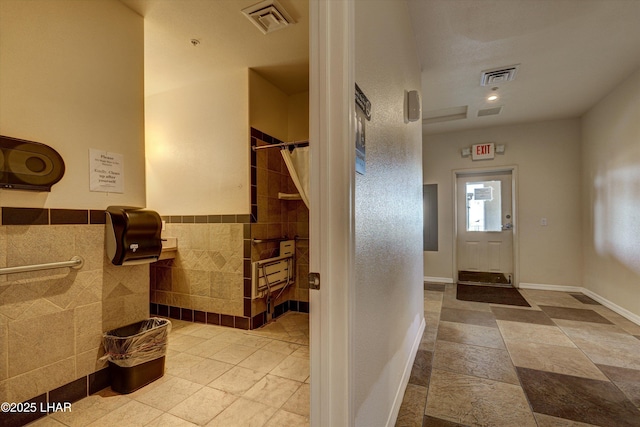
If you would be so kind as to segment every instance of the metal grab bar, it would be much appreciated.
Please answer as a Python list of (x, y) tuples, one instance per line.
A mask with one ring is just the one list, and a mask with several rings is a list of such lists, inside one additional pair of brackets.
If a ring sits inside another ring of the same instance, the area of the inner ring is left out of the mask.
[(302, 240), (309, 240), (309, 238), (307, 237), (303, 237), (295, 236), (292, 238), (283, 237), (279, 238), (275, 238), (259, 239), (254, 238), (252, 239), (252, 243), (256, 244), (257, 243), (278, 242), (290, 240), (297, 240), (295, 241)]
[(277, 242), (289, 240), (291, 240), (285, 237), (280, 237), (282, 238), (277, 238), (257, 239), (252, 239), (252, 243), (258, 243)]
[(0, 275), (43, 270), (50, 269), (63, 268), (68, 267), (76, 269), (82, 268), (84, 261), (82, 257), (78, 256), (74, 256), (71, 260), (67, 261), (57, 262), (51, 263), (30, 265), (13, 267), (0, 268)]

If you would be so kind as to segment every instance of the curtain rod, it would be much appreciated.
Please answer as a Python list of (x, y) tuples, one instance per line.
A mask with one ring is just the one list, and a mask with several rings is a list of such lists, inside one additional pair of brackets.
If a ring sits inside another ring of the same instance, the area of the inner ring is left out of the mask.
[(255, 151), (263, 149), (279, 147), (300, 146), (308, 146), (310, 142), (306, 141), (295, 141), (293, 142), (285, 142), (276, 144), (272, 144), (260, 146), (253, 146), (251, 149)]

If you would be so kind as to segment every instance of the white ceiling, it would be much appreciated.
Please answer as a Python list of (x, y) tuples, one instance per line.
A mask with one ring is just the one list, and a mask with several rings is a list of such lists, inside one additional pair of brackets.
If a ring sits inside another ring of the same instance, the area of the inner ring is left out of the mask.
[[(424, 125), (426, 134), (520, 122), (573, 117), (579, 117), (625, 78), (640, 67), (640, 0), (408, 0), (422, 68), (423, 118), (438, 110), (468, 105), (468, 119)], [(515, 64), (520, 64), (515, 80), (497, 85), (500, 98), (492, 103), (485, 100), (492, 88), (480, 86), (481, 71)], [(503, 105), (503, 111), (497, 116), (477, 117), (477, 110)]]
[[(260, 0), (120, 0), (126, 5), (145, 18), (145, 94), (151, 95), (209, 79), (221, 70), (253, 68), (287, 94), (301, 93), (308, 90), (309, 38), (309, 0), (278, 0), (296, 23), (265, 36), (240, 10), (260, 2)], [(190, 43), (191, 39), (198, 39), (201, 43), (195, 47)]]
[[(503, 124), (580, 116), (626, 77), (640, 67), (640, 0), (408, 0), (422, 71), (423, 118), (438, 111), (468, 105), (468, 117), (464, 119), (425, 125), (425, 133), (435, 133)], [(145, 79), (147, 96), (209, 78), (222, 68), (253, 68), (289, 95), (308, 90), (309, 0), (279, 0), (297, 24), (264, 36), (240, 11), (260, 0), (120, 0), (145, 18)], [(492, 88), (480, 86), (481, 70), (520, 64), (515, 80), (497, 85), (500, 98), (492, 103), (485, 100)], [(477, 117), (477, 110), (503, 105), (502, 113), (494, 116)], [(194, 38), (202, 42), (194, 48), (189, 41)]]

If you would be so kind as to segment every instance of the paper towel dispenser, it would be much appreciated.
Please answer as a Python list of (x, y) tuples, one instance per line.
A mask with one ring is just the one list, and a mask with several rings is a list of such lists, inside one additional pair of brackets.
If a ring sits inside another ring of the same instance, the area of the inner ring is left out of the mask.
[(108, 257), (114, 265), (131, 265), (149, 263), (157, 261), (162, 250), (161, 232), (162, 224), (161, 219), (157, 212), (134, 207), (116, 206), (111, 206), (106, 209), (106, 249)]

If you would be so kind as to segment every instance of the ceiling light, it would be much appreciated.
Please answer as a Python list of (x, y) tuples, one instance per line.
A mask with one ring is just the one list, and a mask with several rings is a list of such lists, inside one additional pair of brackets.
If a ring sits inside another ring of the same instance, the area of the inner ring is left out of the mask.
[(488, 97), (487, 98), (488, 101), (494, 101), (498, 99), (498, 95), (494, 95), (496, 94), (492, 95)]

